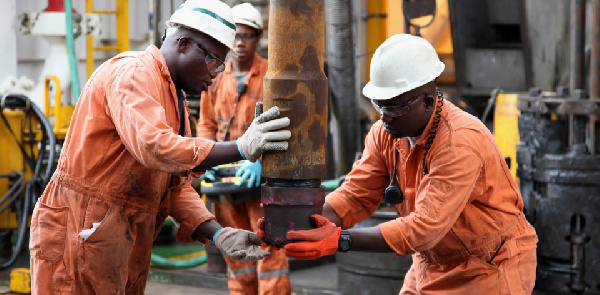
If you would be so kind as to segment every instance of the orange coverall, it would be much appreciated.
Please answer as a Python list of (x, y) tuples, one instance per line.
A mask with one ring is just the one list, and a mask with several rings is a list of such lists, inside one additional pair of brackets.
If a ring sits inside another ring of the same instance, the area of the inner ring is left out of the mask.
[[(238, 262), (225, 257), (228, 267), (228, 286), (231, 294), (273, 294), (280, 295), (291, 294), (291, 285), (289, 277), (289, 264), (284, 250), (278, 250), (274, 247), (267, 246), (260, 248), (271, 253), (270, 256), (256, 262)], [(227, 63), (226, 70), (217, 77), (207, 92), (202, 94), (200, 105), (200, 114), (197, 127), (197, 136), (211, 138), (221, 141), (225, 133), (226, 126), (233, 112), (237, 95), (236, 87), (237, 81), (232, 72), (232, 60)], [(254, 117), (255, 103), (262, 101), (263, 89), (263, 79), (267, 70), (268, 61), (255, 53), (252, 66), (245, 80), (248, 89), (240, 98), (236, 112), (230, 128), (228, 140), (234, 140), (242, 136), (251, 123)], [(250, 230), (256, 232), (258, 219), (264, 215), (259, 194), (256, 198), (241, 203), (229, 204), (213, 204), (213, 211), (219, 223), (225, 226)]]
[[(183, 242), (193, 242), (192, 233), (201, 223), (215, 218), (207, 209), (195, 190), (190, 185), (191, 169), (197, 166), (208, 154), (215, 143), (201, 138), (190, 138), (189, 113), (179, 114), (176, 90), (161, 52), (155, 46), (149, 46), (146, 51), (123, 53), (106, 62), (96, 70), (84, 88), (73, 115), (56, 171), (36, 205), (32, 216), (30, 241), (32, 294), (143, 294), (148, 275), (153, 241), (159, 232), (166, 217), (170, 215), (179, 227), (177, 239)], [(86, 240), (77, 235), (97, 222), (101, 223)], [(185, 138), (178, 135), (181, 115), (185, 116)], [(169, 185), (173, 174), (181, 175), (174, 178), (171, 189)]]
[(405, 278), (400, 294), (531, 294), (535, 281), (537, 235), (533, 227), (527, 222), (522, 211), (523, 203), (519, 190), (489, 130), (478, 120), (444, 99), (439, 126), (435, 137), (426, 158), (429, 174), (423, 175), (423, 160), (426, 140), (430, 133), (433, 117), (412, 149), (407, 138), (396, 139), (390, 136), (384, 129), (381, 121), (376, 122), (366, 137), (364, 154), (361, 159), (355, 163), (344, 184), (326, 197), (326, 201), (342, 219), (344, 228), (349, 228), (361, 221), (370, 217), (379, 206), (383, 192), (390, 182), (394, 167), (394, 153), (398, 149), (397, 170), (397, 179), (405, 200), (395, 206), (401, 217), (378, 225), (384, 239), (397, 255), (412, 254), (413, 263)]

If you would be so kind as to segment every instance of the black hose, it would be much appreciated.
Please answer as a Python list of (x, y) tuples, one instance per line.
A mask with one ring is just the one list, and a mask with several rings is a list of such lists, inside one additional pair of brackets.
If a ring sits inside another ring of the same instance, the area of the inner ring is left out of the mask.
[[(53, 131), (52, 126), (42, 111), (25, 96), (20, 94), (13, 95), (9, 94), (4, 96), (0, 105), (0, 112), (3, 112), (3, 108), (7, 106), (16, 109), (23, 108), (27, 114), (32, 110), (42, 126), (42, 138), (38, 156), (32, 169), (33, 175), (26, 184), (24, 198), (22, 199), (23, 205), (17, 213), (17, 221), (18, 223), (16, 244), (9, 259), (0, 265), (0, 269), (7, 268), (15, 262), (20, 253), (26, 239), (27, 227), (31, 204), (35, 202), (37, 198), (49, 181), (54, 169), (54, 165), (56, 154), (56, 137)], [(10, 198), (0, 209), (0, 214), (16, 201), (21, 194), (23, 189), (23, 175), (2, 199)], [(49, 148), (46, 170), (43, 177), (40, 176), (46, 153), (46, 148)], [(33, 152), (30, 157), (20, 144), (24, 158), (29, 159), (35, 156)], [(4, 120), (5, 123), (10, 130), (8, 123)], [(30, 129), (32, 126), (32, 122), (30, 122)], [(34, 133), (31, 128), (30, 133)]]
[(0, 265), (0, 269), (4, 269), (12, 265), (16, 260), (23, 246), (27, 230), (29, 205), (29, 201), (31, 198), (27, 196), (32, 193), (31, 188), (34, 184), (34, 180), (30, 179), (27, 184), (25, 190), (25, 197), (23, 201), (24, 205), (22, 209), (21, 219), (18, 223), (18, 229), (17, 231), (18, 235), (16, 244), (10, 258), (5, 262)]
[[(35, 104), (31, 104), (31, 108), (33, 109), (34, 113), (42, 125), (43, 126), (42, 131), (44, 131), (45, 138), (47, 138), (49, 142), (48, 143), (49, 150), (48, 161), (42, 184), (43, 187), (48, 183), (51, 176), (54, 170), (54, 165), (56, 154), (55, 150), (56, 146), (56, 137), (53, 131), (52, 126), (49, 121), (44, 114)], [(45, 150), (45, 146), (40, 147), (40, 153)], [(21, 98), (27, 99), (25, 96)], [(58, 122), (55, 123), (58, 124)]]
[[(13, 196), (17, 196), (21, 194), (23, 190), (23, 184), (24, 174), (19, 172), (17, 172), (6, 176), (10, 178), (16, 176), (18, 177), (16, 181), (14, 181), (14, 185), (11, 186), (6, 194), (0, 200), (0, 204), (1, 204), (5, 203), (7, 199), (11, 200), (5, 204), (5, 207), (13, 202), (15, 197)], [(1, 208), (3, 209), (0, 209), (0, 215), (5, 209), (6, 208)]]

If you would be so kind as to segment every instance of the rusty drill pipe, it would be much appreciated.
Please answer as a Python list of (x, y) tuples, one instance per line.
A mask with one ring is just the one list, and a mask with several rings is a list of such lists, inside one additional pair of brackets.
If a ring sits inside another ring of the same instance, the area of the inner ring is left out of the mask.
[(286, 243), (285, 234), (289, 229), (311, 229), (310, 214), (321, 213), (326, 189), (321, 184), (321, 180), (326, 176), (327, 108), (328, 82), (323, 70), (324, 60), (324, 0), (271, 0), (270, 5), (268, 40), (269, 44), (267, 73), (264, 80), (263, 102), (266, 110), (274, 105), (279, 107), (282, 115), (290, 118), (291, 123), (289, 128), (292, 134), (287, 151), (267, 153), (263, 157), (263, 176), (267, 179), (262, 189), (262, 201), (265, 214), (265, 237), (267, 241), (281, 247)]

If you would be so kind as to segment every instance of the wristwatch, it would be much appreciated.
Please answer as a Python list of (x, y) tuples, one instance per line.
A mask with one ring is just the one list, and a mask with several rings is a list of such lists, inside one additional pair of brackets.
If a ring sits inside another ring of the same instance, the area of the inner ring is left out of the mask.
[(341, 252), (348, 252), (352, 245), (352, 241), (348, 230), (341, 230), (341, 234), (339, 240), (338, 247), (338, 251)]

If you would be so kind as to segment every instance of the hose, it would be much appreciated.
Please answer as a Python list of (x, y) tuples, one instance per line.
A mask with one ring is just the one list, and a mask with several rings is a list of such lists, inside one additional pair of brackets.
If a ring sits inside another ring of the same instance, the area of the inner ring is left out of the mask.
[(80, 95), (80, 85), (75, 50), (73, 28), (72, 0), (65, 0), (64, 3), (65, 7), (66, 21), (66, 40), (68, 52), (69, 66), (70, 70), (71, 82), (71, 86), (73, 98), (73, 102), (77, 103)]
[(199, 266), (207, 262), (207, 255), (202, 255), (191, 259), (185, 260), (170, 260), (156, 254), (152, 253), (151, 256), (151, 262), (156, 265), (163, 268), (170, 269), (180, 269), (191, 268)]
[[(7, 194), (3, 196), (2, 201), (9, 199), (0, 209), (0, 214), (14, 204), (17, 209), (16, 211), (18, 224), (17, 233), (17, 240), (10, 257), (8, 260), (0, 264), (0, 269), (5, 269), (15, 262), (25, 242), (26, 238), (30, 208), (47, 184), (53, 171), (56, 154), (55, 153), (56, 138), (50, 123), (41, 110), (25, 96), (18, 94), (8, 94), (3, 96), (0, 102), (0, 114), (7, 128), (20, 146), (24, 159), (30, 159), (36, 156), (34, 154), (28, 155), (9, 125), (3, 113), (4, 108), (19, 109), (23, 109), (27, 116), (34, 115), (38, 120), (42, 127), (42, 139), (39, 146), (39, 153), (34, 164), (28, 163), (33, 173), (32, 177), (25, 183), (25, 192), (23, 198), (18, 198), (21, 194), (23, 190), (23, 174), (20, 175), (15, 183), (9, 190)], [(50, 149), (46, 161), (46, 169), (44, 176), (40, 176), (44, 163), (46, 152), (46, 148)], [(29, 135), (33, 134), (33, 122), (29, 123)]]

